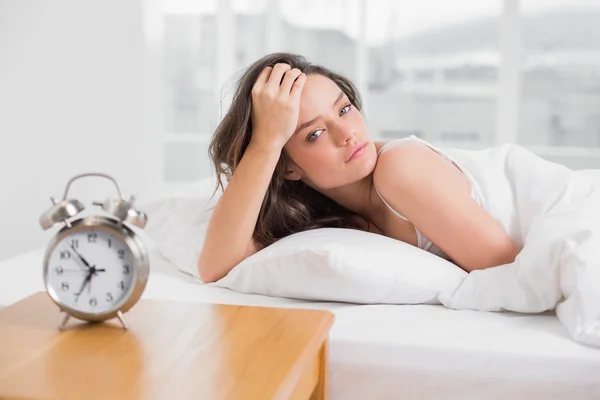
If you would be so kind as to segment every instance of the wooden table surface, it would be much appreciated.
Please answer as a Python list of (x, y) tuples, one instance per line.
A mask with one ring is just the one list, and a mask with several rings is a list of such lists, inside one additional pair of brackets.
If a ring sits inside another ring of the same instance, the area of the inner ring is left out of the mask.
[(98, 324), (89, 324), (71, 318), (65, 331), (58, 330), (63, 315), (45, 292), (40, 292), (0, 311), (0, 398), (78, 399), (96, 398), (243, 399), (284, 399), (309, 396), (316, 382), (315, 398), (324, 397), (326, 392), (327, 340), (329, 329), (333, 322), (333, 315), (329, 311), (171, 302), (141, 299), (125, 316), (129, 329), (123, 330), (117, 319)]

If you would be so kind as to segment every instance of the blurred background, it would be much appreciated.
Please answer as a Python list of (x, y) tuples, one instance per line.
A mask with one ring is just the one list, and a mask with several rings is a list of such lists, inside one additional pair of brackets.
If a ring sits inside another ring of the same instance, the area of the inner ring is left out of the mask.
[[(134, 194), (142, 204), (212, 174), (206, 148), (215, 128), (227, 110), (236, 81), (247, 66), (267, 53), (279, 51), (295, 52), (351, 78), (363, 94), (367, 122), (374, 140), (388, 140), (413, 134), (440, 146), (479, 149), (507, 142), (518, 142), (541, 156), (574, 169), (600, 168), (600, 1), (594, 0), (339, 0), (53, 0), (0, 0), (0, 218), (0, 261), (46, 244), (51, 232), (42, 232), (37, 219), (51, 204), (48, 196), (62, 197), (68, 179), (81, 172), (100, 171), (114, 175), (126, 195)], [(92, 201), (115, 195), (107, 182), (78, 182), (70, 196)]]

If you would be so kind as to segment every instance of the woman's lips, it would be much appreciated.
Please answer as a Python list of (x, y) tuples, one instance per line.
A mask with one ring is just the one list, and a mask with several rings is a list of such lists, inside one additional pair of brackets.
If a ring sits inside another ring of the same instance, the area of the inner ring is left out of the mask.
[(359, 142), (356, 146), (352, 148), (350, 156), (346, 162), (352, 161), (353, 160), (357, 158), (362, 154), (363, 154), (366, 148), (367, 144), (368, 143), (365, 143)]

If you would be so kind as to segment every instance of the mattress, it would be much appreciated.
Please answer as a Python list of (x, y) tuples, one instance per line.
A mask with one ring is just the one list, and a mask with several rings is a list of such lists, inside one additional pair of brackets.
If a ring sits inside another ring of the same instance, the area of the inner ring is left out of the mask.
[[(237, 293), (227, 289), (199, 284), (193, 277), (185, 275), (151, 250), (151, 274), (143, 298), (160, 299), (175, 301), (323, 309), (331, 310), (336, 318), (330, 333), (330, 399), (381, 399), (404, 398), (427, 399), (503, 399), (507, 398), (548, 399), (600, 399), (600, 350), (586, 347), (571, 340), (553, 313), (533, 315), (510, 313), (491, 313), (472, 311), (457, 311), (434, 305), (361, 305), (314, 302)], [(6, 306), (44, 288), (41, 274), (43, 249), (39, 249), (0, 263), (0, 306)]]

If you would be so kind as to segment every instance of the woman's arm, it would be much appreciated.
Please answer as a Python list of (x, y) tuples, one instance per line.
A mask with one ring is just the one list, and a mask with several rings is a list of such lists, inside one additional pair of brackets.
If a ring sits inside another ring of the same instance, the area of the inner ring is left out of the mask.
[(514, 262), (519, 250), (497, 221), (471, 197), (470, 183), (460, 170), (423, 144), (407, 142), (388, 150), (380, 155), (374, 174), (374, 183), (380, 193), (393, 208), (403, 215), (462, 268), (468, 272)]
[(264, 197), (276, 165), (280, 156), (280, 151), (255, 146), (251, 141), (237, 168), (215, 208), (208, 225), (205, 241), (198, 262), (198, 269), (200, 276), (204, 282), (213, 282), (223, 277), (236, 265), (257, 251), (257, 247), (252, 239), (253, 233)]
[(298, 120), (300, 96), (307, 76), (296, 68), (292, 69), (289, 65), (280, 63), (272, 67), (266, 67), (260, 74), (252, 89), (252, 133), (249, 145), (236, 168), (223, 194), (217, 203), (208, 225), (204, 244), (198, 260), (198, 270), (203, 282), (213, 282), (225, 276), (239, 263), (257, 251), (257, 247), (253, 239), (254, 231), (265, 195), (284, 146), (295, 130)]

